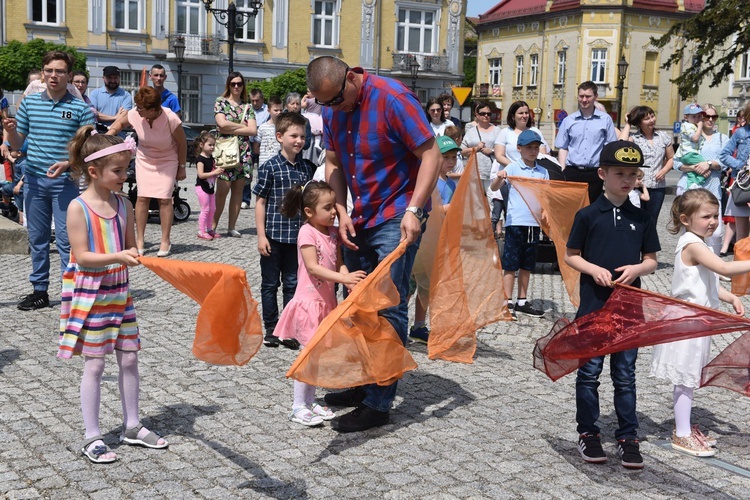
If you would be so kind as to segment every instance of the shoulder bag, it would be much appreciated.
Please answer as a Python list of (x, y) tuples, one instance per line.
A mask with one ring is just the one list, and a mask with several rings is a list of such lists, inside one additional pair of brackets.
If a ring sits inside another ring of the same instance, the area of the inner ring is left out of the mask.
[(746, 165), (739, 170), (736, 176), (735, 181), (732, 185), (731, 189), (732, 201), (737, 205), (745, 205), (750, 203), (750, 168)]
[[(237, 135), (230, 135), (216, 140), (215, 148), (212, 155), (215, 160), (215, 168), (220, 168), (226, 170), (237, 168), (241, 166), (240, 149), (239, 139)], [(244, 123), (250, 105), (247, 104), (240, 123)]]

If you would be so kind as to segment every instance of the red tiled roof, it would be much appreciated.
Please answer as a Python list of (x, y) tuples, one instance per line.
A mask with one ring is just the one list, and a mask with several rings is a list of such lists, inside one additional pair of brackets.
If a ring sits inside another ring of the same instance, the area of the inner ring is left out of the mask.
[(497, 5), (485, 13), (480, 15), (480, 24), (492, 20), (527, 16), (545, 12), (547, 0), (501, 0)]

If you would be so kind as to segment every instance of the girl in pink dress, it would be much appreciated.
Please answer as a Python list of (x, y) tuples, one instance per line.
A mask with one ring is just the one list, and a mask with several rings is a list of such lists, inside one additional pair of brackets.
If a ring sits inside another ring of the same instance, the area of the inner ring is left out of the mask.
[[(321, 181), (311, 181), (302, 186), (295, 186), (285, 196), (280, 212), (287, 217), (294, 217), (298, 212), (306, 222), (300, 229), (297, 239), (298, 253), (298, 282), (295, 295), (283, 310), (275, 330), (276, 335), (281, 339), (296, 339), (303, 347), (312, 338), (321, 322), (337, 305), (334, 283), (342, 283), (350, 289), (367, 275), (364, 271), (349, 272), (343, 262), (338, 240), (338, 232), (334, 225), (336, 217), (336, 202), (334, 190), (326, 183)], [(329, 409), (315, 403), (315, 386), (295, 380), (293, 406), (289, 418), (293, 422), (308, 426), (320, 425), (325, 420), (331, 420), (336, 415)]]

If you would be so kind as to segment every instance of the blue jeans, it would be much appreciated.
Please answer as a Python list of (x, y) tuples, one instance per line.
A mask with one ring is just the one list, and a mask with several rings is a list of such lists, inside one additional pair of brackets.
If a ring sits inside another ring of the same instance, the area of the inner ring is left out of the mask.
[(66, 225), (67, 211), (69, 203), (80, 194), (77, 185), (67, 177), (50, 178), (27, 175), (25, 181), (25, 210), (32, 263), (32, 272), (29, 279), (35, 291), (47, 291), (49, 283), (49, 272), (50, 262), (49, 247), (51, 236), (51, 221), (54, 216), (56, 243), (61, 262), (61, 273), (66, 269), (69, 260), (70, 248)]
[[(618, 421), (618, 428), (615, 434), (616, 439), (620, 440), (628, 437), (637, 438), (638, 422), (636, 412), (636, 386), (635, 367), (638, 349), (631, 349), (610, 355), (610, 373), (614, 388), (614, 406)], [(600, 415), (598, 388), (600, 383), (598, 380), (603, 368), (604, 355), (590, 360), (578, 370), (576, 381), (576, 405), (577, 409), (576, 418), (578, 424), (577, 431), (581, 433), (599, 434), (600, 430), (596, 423)]]
[(266, 334), (272, 334), (279, 319), (277, 296), (278, 287), (282, 285), (283, 301), (285, 307), (293, 297), (297, 286), (297, 275), (298, 265), (296, 244), (281, 242), (268, 238), (271, 248), (270, 256), (266, 257), (261, 255), (260, 259), (261, 277), (261, 294), (262, 316)]
[(641, 207), (650, 213), (655, 225), (658, 221), (658, 217), (664, 201), (666, 193), (666, 188), (655, 188), (649, 189), (650, 201), (641, 201)]
[[(358, 229), (357, 236), (350, 239), (360, 248), (356, 251), (351, 250), (344, 247), (344, 261), (350, 271), (363, 270), (370, 274), (378, 264), (398, 246), (401, 240), (401, 232), (400, 227), (402, 217), (397, 217), (375, 227)], [(409, 246), (404, 255), (395, 261), (391, 268), (391, 276), (400, 296), (400, 305), (379, 311), (379, 315), (386, 318), (394, 328), (402, 341), (406, 346), (408, 329), (408, 304), (409, 280), (421, 237), (417, 241)], [(389, 412), (397, 391), (397, 382), (387, 386), (381, 386), (374, 384), (364, 386), (366, 395), (363, 404), (377, 411)]]

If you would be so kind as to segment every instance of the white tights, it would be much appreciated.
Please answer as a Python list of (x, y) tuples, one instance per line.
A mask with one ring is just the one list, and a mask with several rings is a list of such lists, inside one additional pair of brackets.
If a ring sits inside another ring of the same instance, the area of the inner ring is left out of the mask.
[(679, 437), (684, 437), (692, 434), (691, 421), (691, 414), (694, 388), (675, 384), (673, 394), (674, 408), (676, 435)]
[(316, 386), (307, 384), (306, 383), (294, 380), (294, 392), (293, 409), (296, 409), (304, 407), (308, 407), (314, 403), (315, 397)]

